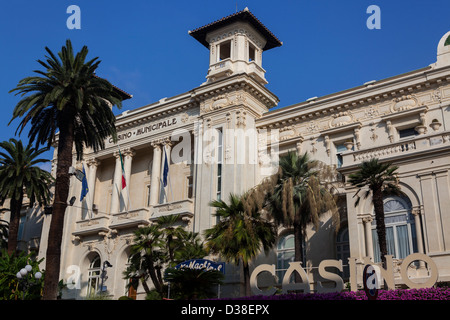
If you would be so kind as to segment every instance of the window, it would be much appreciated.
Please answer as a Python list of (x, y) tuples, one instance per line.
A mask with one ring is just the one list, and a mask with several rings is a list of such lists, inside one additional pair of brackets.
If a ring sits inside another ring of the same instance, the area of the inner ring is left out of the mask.
[(17, 240), (20, 241), (24, 240), (24, 231), (26, 220), (26, 215), (24, 215), (20, 217), (18, 232)]
[(100, 284), (101, 266), (101, 261), (99, 255), (97, 254), (92, 258), (88, 271), (88, 282), (87, 295), (88, 297), (94, 295), (98, 292)]
[[(415, 228), (414, 219), (411, 213), (411, 203), (407, 197), (392, 196), (385, 198), (384, 205), (386, 232), (387, 253), (397, 259), (402, 259), (414, 252), (417, 252)], [(376, 230), (376, 224), (375, 219), (372, 223), (372, 237), (374, 249), (374, 258), (375, 262), (381, 262), (378, 240), (378, 236)]]
[(418, 133), (415, 129), (414, 127), (412, 128), (410, 128), (398, 130), (399, 138), (402, 139), (414, 137), (418, 135)]
[(146, 205), (148, 208), (150, 205), (150, 185), (149, 183), (146, 187), (146, 191), (147, 189), (146, 193), (147, 197), (145, 198), (147, 198)]
[(338, 168), (342, 167), (343, 163), (343, 158), (341, 153), (347, 151), (347, 149), (345, 145), (344, 144), (340, 144), (335, 146), (336, 148), (337, 166)]
[(336, 248), (337, 260), (342, 260), (343, 266), (343, 277), (341, 278), (348, 279), (350, 275), (349, 271), (348, 260), (350, 256), (349, 240), (348, 227), (341, 229), (338, 234), (336, 240)]
[(216, 196), (217, 200), (221, 201), (222, 189), (222, 172), (223, 144), (223, 139), (222, 128), (218, 128), (216, 129), (217, 133), (217, 189)]
[(219, 45), (219, 60), (217, 61), (223, 61), (221, 60), (227, 59), (231, 57), (231, 41), (226, 41), (220, 44)]
[(286, 272), (289, 267), (289, 262), (294, 262), (295, 253), (294, 250), (295, 246), (294, 241), (294, 234), (288, 234), (280, 239), (277, 246), (277, 268), (276, 273), (279, 283), (281, 283)]
[(187, 195), (189, 199), (192, 198), (193, 198), (193, 176), (191, 175), (187, 177)]
[(249, 61), (256, 61), (256, 48), (251, 44), (249, 44)]

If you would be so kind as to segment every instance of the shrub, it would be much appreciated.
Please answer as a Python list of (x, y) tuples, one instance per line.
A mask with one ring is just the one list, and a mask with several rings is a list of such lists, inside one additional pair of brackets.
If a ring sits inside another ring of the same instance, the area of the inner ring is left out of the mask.
[[(364, 291), (342, 291), (344, 292), (324, 293), (306, 293), (308, 294), (294, 293), (284, 294), (269, 296), (265, 296), (261, 295), (255, 296), (237, 298), (236, 300), (367, 300), (367, 297)], [(427, 288), (423, 289), (407, 289), (385, 290), (379, 290), (379, 292), (377, 300), (450, 300), (450, 288)]]

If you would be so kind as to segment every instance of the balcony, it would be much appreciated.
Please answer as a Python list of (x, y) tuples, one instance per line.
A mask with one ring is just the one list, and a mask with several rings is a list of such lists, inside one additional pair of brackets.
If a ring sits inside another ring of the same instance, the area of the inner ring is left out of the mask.
[(347, 151), (342, 153), (343, 161), (343, 167), (347, 167), (373, 158), (393, 160), (398, 157), (417, 157), (418, 154), (433, 152), (439, 152), (442, 148), (446, 148), (450, 147), (450, 132), (443, 132), (443, 133), (427, 135), (420, 135), (415, 138), (389, 144), (382, 146), (354, 151)]
[(109, 226), (109, 216), (99, 214), (94, 217), (90, 219), (82, 220), (76, 222), (76, 228), (72, 235), (80, 237), (83, 236), (95, 235), (101, 232), (109, 232), (108, 224)]
[(149, 225), (150, 209), (144, 207), (139, 209), (134, 209), (127, 212), (122, 212), (114, 214), (112, 216), (110, 227), (112, 229), (135, 228), (143, 225)]
[(208, 79), (212, 78), (212, 80), (223, 76), (227, 76), (231, 75), (234, 71), (232, 60), (228, 58), (210, 65), (210, 68), (209, 68), (207, 77)]
[(175, 215), (180, 215), (184, 218), (190, 219), (194, 214), (194, 203), (192, 199), (186, 199), (184, 200), (176, 201), (168, 203), (155, 205), (153, 208), (153, 212), (150, 218), (151, 220), (155, 220), (162, 216)]

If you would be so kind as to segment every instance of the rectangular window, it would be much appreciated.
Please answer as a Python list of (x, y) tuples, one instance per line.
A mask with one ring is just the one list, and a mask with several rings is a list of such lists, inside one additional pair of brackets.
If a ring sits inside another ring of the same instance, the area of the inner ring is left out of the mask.
[(26, 214), (25, 216), (21, 216), (20, 219), (18, 231), (17, 241), (22, 241), (24, 237), (24, 231), (26, 220)]
[(418, 133), (414, 128), (410, 128), (399, 130), (398, 129), (399, 138), (402, 139), (414, 137), (418, 135)]
[(231, 41), (225, 41), (219, 45), (219, 61), (230, 58), (231, 56)]
[(340, 144), (335, 146), (336, 149), (337, 165), (338, 168), (342, 167), (343, 163), (343, 158), (341, 153), (347, 150), (346, 146), (344, 144)]
[(249, 44), (249, 62), (252, 61), (256, 61), (256, 48), (251, 44)]
[(146, 196), (147, 201), (146, 202), (146, 206), (149, 207), (150, 205), (150, 185), (149, 183), (146, 187), (147, 193), (147, 198)]
[(218, 128), (216, 129), (217, 133), (217, 191), (216, 196), (217, 194), (217, 200), (221, 200), (222, 186), (222, 178), (223, 148), (223, 139), (222, 128)]
[(193, 198), (193, 176), (191, 175), (187, 177), (187, 195), (189, 199), (192, 198)]

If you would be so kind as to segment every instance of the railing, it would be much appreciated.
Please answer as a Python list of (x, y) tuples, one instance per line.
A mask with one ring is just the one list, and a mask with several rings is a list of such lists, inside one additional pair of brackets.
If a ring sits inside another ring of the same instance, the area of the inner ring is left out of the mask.
[(370, 149), (366, 151), (359, 151), (353, 153), (354, 161), (358, 162), (371, 159), (372, 158), (382, 158), (387, 156), (391, 156), (396, 154), (408, 152), (416, 150), (416, 146), (415, 141), (406, 141), (381, 147)]
[(96, 214), (93, 218), (76, 221), (75, 231), (71, 234), (78, 238), (86, 236), (98, 234), (102, 232), (108, 232), (113, 229), (138, 228), (150, 224), (151, 221), (157, 219), (162, 216), (173, 215), (181, 215), (186, 221), (194, 216), (194, 203), (192, 198), (168, 203), (156, 205), (152, 207), (144, 207), (124, 212), (115, 213), (110, 215), (104, 214)]
[(374, 158), (384, 159), (392, 157), (426, 151), (447, 146), (450, 146), (450, 132), (445, 132), (443, 133), (428, 135), (420, 135), (413, 139), (389, 144), (377, 147), (354, 151), (347, 151), (342, 153), (343, 161), (343, 167)]

